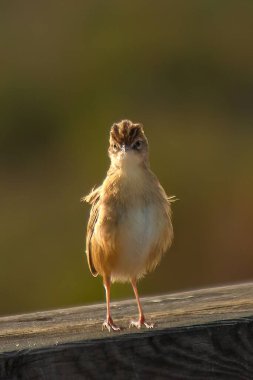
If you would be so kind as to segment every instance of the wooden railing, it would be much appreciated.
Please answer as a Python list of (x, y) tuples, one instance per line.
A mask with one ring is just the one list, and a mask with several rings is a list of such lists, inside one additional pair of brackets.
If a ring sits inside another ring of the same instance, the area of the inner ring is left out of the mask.
[(253, 283), (244, 284), (185, 292), (144, 298), (142, 302), (148, 320), (157, 323), (153, 330), (140, 330), (128, 329), (129, 320), (137, 315), (135, 300), (112, 303), (112, 312), (116, 322), (124, 329), (120, 332), (100, 331), (105, 313), (105, 305), (101, 304), (20, 315), (0, 318), (0, 379), (125, 379), (196, 379), (207, 380), (211, 379), (246, 380), (253, 380)]

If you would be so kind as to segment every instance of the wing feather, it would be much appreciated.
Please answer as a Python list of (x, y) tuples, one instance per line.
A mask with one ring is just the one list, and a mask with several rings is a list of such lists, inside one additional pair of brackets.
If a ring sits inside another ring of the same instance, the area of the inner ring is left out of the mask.
[(92, 246), (91, 242), (98, 217), (99, 213), (99, 208), (100, 194), (101, 186), (97, 188), (93, 188), (91, 192), (86, 196), (81, 199), (82, 202), (86, 202), (92, 205), (90, 213), (90, 215), (87, 227), (86, 248), (87, 261), (88, 261), (89, 268), (93, 276), (95, 277), (99, 274), (98, 273), (94, 265), (92, 257)]

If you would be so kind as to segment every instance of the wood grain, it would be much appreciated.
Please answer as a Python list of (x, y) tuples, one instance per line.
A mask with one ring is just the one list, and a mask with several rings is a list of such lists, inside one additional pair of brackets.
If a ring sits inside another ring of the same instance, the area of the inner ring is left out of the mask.
[(157, 322), (157, 327), (151, 331), (144, 330), (138, 331), (128, 329), (129, 320), (137, 314), (135, 301), (125, 301), (114, 303), (112, 309), (115, 320), (126, 329), (119, 333), (102, 332), (101, 327), (106, 308), (101, 304), (0, 318), (0, 379), (78, 379), (89, 378), (146, 379), (152, 377), (156, 379), (223, 379), (234, 380), (253, 379), (253, 283), (244, 284), (144, 298), (143, 303), (148, 319)]

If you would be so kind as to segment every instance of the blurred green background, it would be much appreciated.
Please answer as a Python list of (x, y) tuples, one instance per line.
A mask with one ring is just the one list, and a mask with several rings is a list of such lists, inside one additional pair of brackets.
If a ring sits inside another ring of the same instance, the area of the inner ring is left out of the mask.
[[(175, 234), (174, 245), (155, 272), (140, 282), (140, 293), (144, 295), (249, 280), (253, 278), (253, 28), (253, 2), (208, 0), (182, 1), (67, 1), (0, 1), (0, 171), (1, 175), (0, 198), (0, 279), (1, 315), (96, 302), (105, 299), (101, 280), (93, 278), (89, 272), (84, 254), (84, 240), (89, 207), (80, 205), (80, 197), (102, 181), (109, 164), (107, 156), (108, 133), (111, 124), (124, 118), (143, 123), (150, 143), (151, 167), (169, 194), (175, 194), (181, 200), (173, 205)], [(131, 286), (114, 284), (112, 294), (114, 299), (132, 296)]]

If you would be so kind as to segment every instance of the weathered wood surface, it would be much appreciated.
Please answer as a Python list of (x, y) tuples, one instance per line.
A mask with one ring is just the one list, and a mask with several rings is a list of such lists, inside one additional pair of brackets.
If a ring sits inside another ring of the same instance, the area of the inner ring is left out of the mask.
[(240, 380), (253, 379), (253, 283), (144, 298), (143, 305), (148, 319), (158, 324), (152, 331), (128, 329), (129, 320), (137, 315), (135, 300), (112, 303), (112, 311), (116, 322), (125, 328), (119, 333), (102, 332), (101, 327), (106, 307), (102, 304), (0, 318), (0, 379), (108, 379), (148, 379), (152, 377), (156, 379), (217, 379)]

